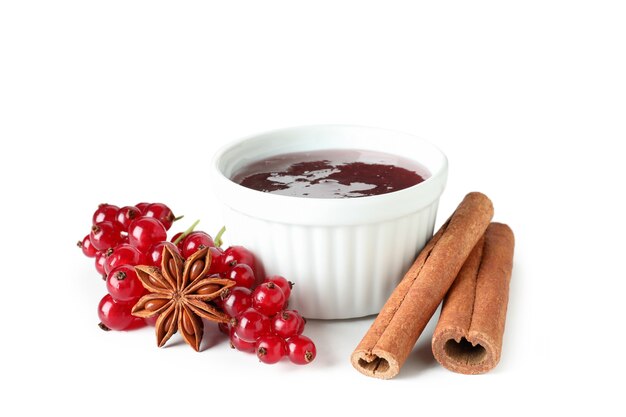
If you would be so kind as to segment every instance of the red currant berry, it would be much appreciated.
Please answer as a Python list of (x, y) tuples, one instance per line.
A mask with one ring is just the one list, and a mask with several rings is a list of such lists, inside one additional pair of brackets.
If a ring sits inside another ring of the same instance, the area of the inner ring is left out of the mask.
[(288, 300), (289, 298), (294, 284), (292, 282), (281, 276), (275, 275), (277, 276), (271, 276), (266, 278), (265, 281), (268, 282), (272, 282), (279, 287), (280, 287), (283, 292), (284, 296), (285, 294), (285, 299)]
[(286, 349), (284, 340), (280, 337), (272, 334), (267, 334), (258, 338), (255, 345), (256, 354), (260, 361), (269, 364), (273, 364), (281, 360), (285, 353)]
[(234, 286), (236, 287), (231, 288), (230, 292), (227, 298), (225, 298), (221, 306), (224, 312), (225, 312), (231, 317), (236, 317), (252, 306), (251, 291), (247, 288), (239, 286)]
[(104, 277), (106, 277), (106, 273), (104, 267), (106, 260), (106, 256), (105, 252), (96, 252), (95, 261), (95, 265), (97, 272), (103, 276)]
[(121, 301), (128, 302), (135, 301), (145, 294), (147, 293), (136, 273), (134, 269), (131, 265), (122, 265), (115, 268), (108, 274), (106, 282), (109, 294), (117, 301)]
[(186, 259), (202, 248), (215, 246), (213, 240), (210, 235), (204, 232), (200, 231), (193, 231), (186, 236), (182, 241), (182, 248), (181, 252), (182, 256)]
[(105, 251), (118, 245), (122, 239), (121, 230), (118, 225), (111, 222), (106, 221), (93, 225), (90, 234), (90, 240), (97, 251)]
[(129, 227), (129, 243), (137, 248), (141, 251), (147, 251), (152, 246), (167, 239), (167, 231), (161, 222), (156, 219), (148, 217), (140, 217), (132, 222)]
[(312, 340), (307, 337), (299, 334), (298, 336), (294, 336), (286, 340), (287, 348), (287, 353), (290, 360), (293, 363), (301, 365), (307, 364), (314, 360), (316, 356), (316, 348)]
[(209, 271), (210, 274), (222, 274), (227, 272), (228, 268), (224, 262), (224, 252), (220, 248), (214, 247), (210, 247), (209, 249), (211, 256), (211, 265)]
[(175, 219), (175, 217), (171, 209), (164, 204), (160, 203), (155, 203), (147, 205), (143, 211), (143, 216), (154, 218), (158, 220), (165, 226), (166, 230), (169, 230), (173, 223)]
[(151, 204), (146, 202), (141, 202), (139, 203), (134, 205), (134, 207), (136, 207), (140, 211), (142, 215), (145, 213), (145, 209)]
[(237, 286), (245, 287), (251, 289), (256, 285), (256, 279), (254, 273), (249, 265), (243, 264), (237, 264), (231, 269), (227, 273), (227, 277), (235, 281)]
[(131, 222), (136, 218), (141, 217), (142, 213), (137, 207), (133, 206), (124, 206), (118, 210), (115, 219), (120, 226), (125, 230), (127, 230)]
[[(302, 319), (300, 328), (298, 330), (297, 334), (302, 334), (304, 330), (306, 323), (307, 322), (305, 317), (302, 317), (300, 314), (300, 316)], [(297, 313), (299, 314), (296, 310), (291, 310), (295, 313)]]
[(148, 324), (146, 320), (142, 318), (133, 316), (133, 318), (131, 322), (124, 330), (128, 331), (130, 330), (134, 330), (145, 327)]
[(252, 353), (255, 351), (255, 342), (247, 341), (242, 339), (238, 336), (232, 327), (229, 332), (230, 336), (230, 341), (231, 347), (243, 352)]
[(104, 330), (124, 330), (131, 324), (134, 318), (131, 313), (131, 311), (133, 304), (131, 303), (118, 302), (114, 300), (110, 294), (106, 294), (101, 300), (98, 307), (98, 315), (101, 322), (100, 327)]
[(78, 241), (77, 246), (82, 249), (82, 253), (83, 252), (85, 256), (90, 257), (92, 258), (96, 256), (97, 251), (93, 246), (90, 239), (90, 235), (86, 235), (83, 239), (82, 241)]
[(152, 246), (146, 253), (146, 260), (147, 264), (152, 266), (161, 267), (162, 256), (163, 252), (165, 246), (169, 247), (173, 252), (180, 254), (178, 247), (172, 243), (167, 241), (162, 241)]
[(112, 249), (107, 250), (106, 255), (106, 260), (104, 266), (104, 270), (106, 274), (109, 274), (111, 270), (121, 265), (130, 265), (134, 266), (144, 264), (144, 256), (137, 248), (129, 244), (120, 244)]
[(182, 234), (183, 236), (183, 232), (178, 232), (172, 237), (170, 241), (173, 242), (179, 241), (176, 243), (177, 248), (178, 246), (179, 251), (182, 251), (182, 244), (184, 239), (179, 239)]
[(275, 315), (271, 320), (271, 328), (273, 333), (285, 339), (301, 334), (304, 328), (304, 320), (296, 310), (285, 310)]
[(234, 319), (232, 326), (237, 335), (242, 339), (246, 341), (253, 342), (260, 336), (269, 332), (270, 330), (270, 321), (268, 317), (260, 312), (253, 308), (248, 308), (235, 319)]
[[(230, 290), (226, 290), (225, 292), (221, 293), (219, 297), (214, 298), (211, 302), (212, 304), (220, 310), (224, 310), (223, 308), (224, 300), (222, 296), (226, 297), (230, 294)], [(219, 275), (210, 275), (207, 277), (212, 278), (224, 278)], [(213, 289), (209, 287), (209, 292)]]
[(268, 316), (271, 316), (282, 310), (285, 304), (285, 297), (280, 287), (271, 282), (265, 282), (255, 288), (252, 294), (252, 298), (253, 306), (260, 312)]
[(114, 222), (116, 218), (117, 213), (119, 209), (117, 206), (108, 204), (100, 204), (94, 213), (92, 219), (92, 224), (94, 225), (106, 221), (110, 222)]
[(226, 323), (221, 322), (219, 323), (218, 324), (218, 328), (220, 332), (226, 335), (229, 335), (230, 333), (230, 328), (228, 324)]
[(253, 254), (248, 250), (242, 246), (231, 246), (224, 251), (225, 257), (224, 262), (227, 266), (231, 268), (238, 264), (245, 264), (250, 266), (254, 272), (256, 269), (256, 262)]

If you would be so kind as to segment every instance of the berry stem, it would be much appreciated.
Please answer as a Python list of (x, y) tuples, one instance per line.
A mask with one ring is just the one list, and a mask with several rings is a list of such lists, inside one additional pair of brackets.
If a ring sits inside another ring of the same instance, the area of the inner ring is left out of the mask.
[(183, 239), (193, 231), (200, 221), (201, 220), (196, 220), (193, 224), (178, 237), (173, 243), (175, 245), (177, 245)]
[(183, 218), (184, 216), (185, 215), (181, 215), (176, 217), (173, 219), (173, 222), (175, 222)]
[(216, 236), (214, 240), (216, 247), (221, 247), (223, 242), (222, 240), (222, 236), (225, 232), (226, 231), (226, 227), (224, 225), (220, 230)]
[(108, 331), (112, 330), (103, 323), (101, 321), (99, 324), (98, 322), (98, 327), (104, 331)]

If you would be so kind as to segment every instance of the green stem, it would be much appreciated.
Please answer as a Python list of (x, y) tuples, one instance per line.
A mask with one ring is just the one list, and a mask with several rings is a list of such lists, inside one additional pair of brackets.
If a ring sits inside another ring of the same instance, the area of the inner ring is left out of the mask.
[(184, 216), (185, 215), (181, 215), (176, 217), (173, 219), (173, 222), (175, 222), (183, 218)]
[(192, 232), (200, 221), (201, 220), (196, 220), (193, 224), (178, 237), (173, 243), (176, 245), (183, 239)]
[(223, 243), (222, 238), (222, 236), (226, 230), (226, 228), (227, 227), (223, 226), (215, 237), (214, 242), (217, 247), (221, 247), (222, 243)]

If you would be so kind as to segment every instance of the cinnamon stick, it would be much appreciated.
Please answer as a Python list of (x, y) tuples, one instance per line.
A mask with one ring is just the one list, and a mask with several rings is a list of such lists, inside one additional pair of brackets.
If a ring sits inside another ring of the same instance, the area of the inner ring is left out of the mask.
[(500, 360), (508, 299), (509, 285), (512, 269), (514, 245), (514, 234), (508, 226), (500, 223), (492, 223), (488, 227), (484, 237), (475, 247), (445, 298), (441, 314), (432, 339), (432, 348), (435, 357), (440, 364), (452, 371), (465, 374), (477, 374), (486, 372), (494, 368)]
[(368, 331), (351, 356), (351, 362), (356, 369), (366, 375), (384, 379), (388, 379), (397, 375), (419, 336), (441, 302), (471, 251), (484, 233), (493, 215), (493, 207), (491, 201), (483, 194), (474, 192), (467, 195), (452, 215), (434, 236), (420, 253), (416, 260), (392, 294)]

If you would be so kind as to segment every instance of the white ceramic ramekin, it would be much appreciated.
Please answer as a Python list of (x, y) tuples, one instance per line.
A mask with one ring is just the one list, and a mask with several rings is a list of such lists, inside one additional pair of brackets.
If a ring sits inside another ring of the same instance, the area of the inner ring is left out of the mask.
[[(252, 136), (232, 142), (215, 153), (211, 169), (216, 197), (223, 203), (229, 241), (247, 247), (259, 258), (266, 274), (283, 276), (295, 283), (289, 305), (307, 318), (332, 319), (359, 317), (378, 313), (396, 285), (433, 232), (439, 198), (444, 189), (447, 177), (447, 160), (444, 154), (429, 142), (409, 134), (377, 128), (336, 125), (320, 125), (282, 129)], [(249, 163), (277, 154), (321, 149), (362, 149), (395, 154), (414, 160), (429, 170), (431, 176), (416, 186), (386, 194), (356, 198), (336, 199), (303, 198), (270, 194), (246, 188), (229, 179), (235, 172)]]

